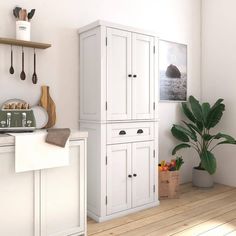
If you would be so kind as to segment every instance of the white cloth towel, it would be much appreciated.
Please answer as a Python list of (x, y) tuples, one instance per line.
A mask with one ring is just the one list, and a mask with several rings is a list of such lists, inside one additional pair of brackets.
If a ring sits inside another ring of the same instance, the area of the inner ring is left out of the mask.
[(37, 131), (33, 133), (11, 133), (9, 134), (15, 137), (15, 171), (18, 172), (37, 170), (49, 168), (65, 166), (69, 165), (69, 140), (64, 148), (53, 145), (47, 144), (45, 141), (47, 133), (44, 131)]

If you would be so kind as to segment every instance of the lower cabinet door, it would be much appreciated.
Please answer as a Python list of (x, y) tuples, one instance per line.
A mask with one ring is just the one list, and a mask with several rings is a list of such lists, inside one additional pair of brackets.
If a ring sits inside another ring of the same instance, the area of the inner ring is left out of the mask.
[(41, 201), (42, 215), (42, 229), (41, 227), (42, 236), (57, 236), (78, 235), (85, 230), (85, 195), (86, 191), (85, 186), (85, 146), (84, 141), (74, 141), (70, 143), (70, 166), (49, 169), (41, 171), (42, 179), (42, 197)]
[(133, 173), (132, 182), (132, 207), (135, 207), (143, 205), (150, 203), (154, 201), (154, 168), (153, 145), (153, 141), (150, 141), (146, 142), (132, 143), (132, 175)]
[(37, 203), (34, 199), (34, 194), (35, 190), (39, 187), (39, 183), (37, 177), (37, 172), (29, 171), (30, 172), (15, 173), (15, 155), (13, 147), (0, 147), (0, 236), (38, 236), (36, 230), (38, 226), (39, 222), (37, 215), (38, 212), (36, 208)]
[(132, 182), (131, 161), (131, 144), (117, 144), (115, 145), (108, 145), (107, 148), (107, 215), (108, 215), (129, 209), (131, 206), (131, 186)]

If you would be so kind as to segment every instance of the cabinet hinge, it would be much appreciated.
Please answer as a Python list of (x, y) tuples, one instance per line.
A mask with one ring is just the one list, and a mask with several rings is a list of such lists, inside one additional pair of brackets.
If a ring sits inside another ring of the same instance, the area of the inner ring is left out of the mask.
[(155, 159), (155, 150), (153, 150), (153, 156)]
[(153, 102), (153, 110), (155, 110), (156, 104), (155, 106), (155, 102)]
[(155, 194), (155, 185), (153, 185), (153, 191)]
[(108, 41), (106, 36), (105, 44), (106, 42), (106, 47), (108, 45)]
[(108, 204), (107, 195), (105, 198), (105, 204), (107, 205)]
[(106, 158), (105, 164), (107, 165), (108, 164), (107, 155)]
[(107, 111), (108, 106), (106, 101), (105, 106), (105, 110)]
[(153, 46), (153, 51), (154, 55), (156, 51), (155, 49), (155, 46)]

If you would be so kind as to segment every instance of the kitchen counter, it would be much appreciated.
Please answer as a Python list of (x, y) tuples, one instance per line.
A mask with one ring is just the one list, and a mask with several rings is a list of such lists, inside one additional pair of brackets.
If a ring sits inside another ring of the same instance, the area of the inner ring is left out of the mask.
[[(14, 137), (7, 134), (0, 134), (0, 187), (1, 191), (0, 198), (0, 235), (13, 236), (51, 236), (86, 235), (86, 183), (87, 169), (86, 165), (87, 155), (87, 132), (82, 132), (78, 130), (72, 130), (69, 145), (69, 154), (70, 164), (67, 166), (17, 173), (15, 171), (15, 164)], [(46, 130), (32, 132), (33, 135), (38, 132), (46, 132)]]
[[(14, 140), (15, 138), (9, 134), (0, 134), (0, 147), (3, 146), (14, 146), (15, 142)], [(88, 137), (88, 133), (83, 131), (75, 130), (77, 129), (73, 129), (72, 128), (70, 137), (69, 139), (70, 141), (77, 140), (81, 138), (84, 139), (82, 138), (86, 138)], [(38, 132), (48, 132), (45, 130), (38, 130), (37, 132), (37, 130), (31, 133), (34, 134)]]

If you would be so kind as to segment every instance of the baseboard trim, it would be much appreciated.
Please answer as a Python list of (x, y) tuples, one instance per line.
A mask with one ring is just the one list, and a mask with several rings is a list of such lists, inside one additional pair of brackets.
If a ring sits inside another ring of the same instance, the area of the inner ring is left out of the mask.
[(133, 213), (146, 209), (158, 206), (159, 205), (160, 205), (159, 199), (158, 201), (148, 204), (138, 207), (134, 208), (124, 211), (112, 214), (112, 215), (103, 216), (99, 216), (88, 210), (87, 213), (88, 217), (92, 218), (94, 220), (99, 223), (102, 222), (110, 220), (116, 218), (120, 217)]

